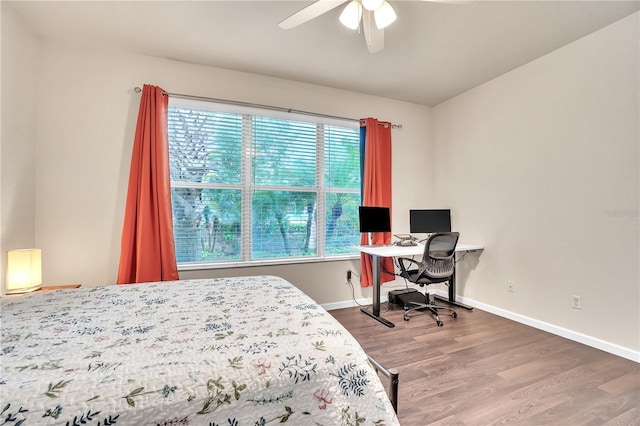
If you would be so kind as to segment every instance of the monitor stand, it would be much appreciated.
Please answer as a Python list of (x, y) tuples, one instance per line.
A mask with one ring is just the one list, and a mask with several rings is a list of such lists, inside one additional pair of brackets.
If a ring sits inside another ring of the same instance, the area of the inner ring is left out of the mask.
[(375, 232), (369, 232), (365, 233), (367, 234), (366, 244), (362, 244), (362, 246), (375, 247), (381, 247), (386, 245), (384, 244), (374, 244), (372, 240), (373, 240), (373, 233)]
[(373, 232), (367, 232), (367, 246), (372, 247), (381, 247), (373, 243)]

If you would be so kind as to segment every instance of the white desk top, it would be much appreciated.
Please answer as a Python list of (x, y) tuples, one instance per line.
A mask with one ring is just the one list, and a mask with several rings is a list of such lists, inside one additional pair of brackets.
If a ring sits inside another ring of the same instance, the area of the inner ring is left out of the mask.
[[(424, 244), (419, 243), (414, 246), (399, 246), (395, 245), (373, 246), (355, 246), (354, 248), (361, 252), (384, 257), (398, 257), (420, 255), (424, 253)], [(484, 246), (476, 244), (457, 243), (455, 251), (458, 252), (470, 252), (484, 249)]]

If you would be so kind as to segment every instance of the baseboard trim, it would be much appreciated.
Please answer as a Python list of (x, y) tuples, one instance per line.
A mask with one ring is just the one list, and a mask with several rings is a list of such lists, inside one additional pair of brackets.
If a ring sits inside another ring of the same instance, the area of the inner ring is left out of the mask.
[[(467, 298), (458, 296), (458, 301), (496, 315), (536, 328), (600, 350), (640, 363), (640, 352), (618, 345), (590, 336), (561, 327), (490, 305)], [(433, 292), (447, 298), (447, 293), (442, 290), (437, 290)]]
[(367, 298), (363, 298), (356, 300), (352, 300), (330, 303), (320, 305), (326, 310), (329, 311), (333, 310), (353, 307), (360, 306), (370, 306), (372, 303), (371, 299)]
[[(471, 306), (496, 315), (545, 331), (612, 354), (635, 362), (640, 363), (640, 352), (593, 337), (545, 322), (490, 305), (467, 298), (458, 296), (458, 301)], [(326, 310), (340, 309), (362, 305), (367, 306), (372, 304), (371, 299), (365, 298), (356, 301), (352, 300), (320, 305)], [(443, 297), (447, 297), (447, 292), (443, 290), (435, 290), (432, 294), (437, 294)], [(386, 302), (386, 296), (380, 302)]]

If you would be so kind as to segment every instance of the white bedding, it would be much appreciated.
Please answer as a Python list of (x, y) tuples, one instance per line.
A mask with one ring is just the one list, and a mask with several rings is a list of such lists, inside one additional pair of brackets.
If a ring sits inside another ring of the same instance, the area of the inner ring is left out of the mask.
[(5, 297), (1, 299), (0, 380), (0, 425), (166, 425), (251, 426), (282, 423), (297, 425), (398, 425), (397, 419), (381, 383), (358, 343), (335, 319), (294, 286), (280, 277), (253, 277), (195, 280), (52, 291)]

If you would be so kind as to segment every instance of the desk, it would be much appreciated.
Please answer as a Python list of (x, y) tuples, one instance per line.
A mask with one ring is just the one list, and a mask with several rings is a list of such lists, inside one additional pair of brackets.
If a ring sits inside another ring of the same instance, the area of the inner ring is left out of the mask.
[[(371, 311), (365, 307), (360, 310), (388, 327), (394, 327), (394, 324), (380, 316), (380, 258), (385, 257), (408, 257), (424, 254), (424, 244), (418, 244), (414, 246), (398, 246), (394, 245), (378, 246), (357, 246), (354, 248), (363, 253), (366, 253), (372, 256), (372, 272), (373, 290)], [(449, 283), (449, 289), (448, 300), (438, 296), (434, 296), (450, 304), (471, 310), (473, 307), (456, 302), (455, 287), (455, 267), (454, 273)], [(465, 252), (471, 252), (484, 249), (482, 245), (458, 243), (455, 248), (456, 253)]]

